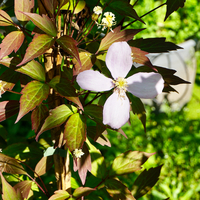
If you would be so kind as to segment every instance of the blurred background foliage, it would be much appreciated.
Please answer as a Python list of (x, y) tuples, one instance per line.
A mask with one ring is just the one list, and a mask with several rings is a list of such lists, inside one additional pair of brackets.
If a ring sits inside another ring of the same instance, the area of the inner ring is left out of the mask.
[[(108, 135), (113, 147), (110, 148), (99, 146), (108, 163), (116, 156), (130, 149), (133, 150), (149, 152), (156, 152), (156, 154), (150, 158), (144, 166), (147, 169), (163, 164), (160, 179), (156, 185), (148, 194), (140, 200), (156, 200), (164, 199), (168, 197), (173, 200), (196, 200), (200, 199), (200, 186), (199, 182), (200, 178), (199, 160), (200, 148), (200, 78), (200, 52), (196, 51), (197, 65), (197, 69), (196, 78), (193, 90), (193, 94), (190, 102), (179, 111), (172, 111), (169, 105), (166, 103), (165, 108), (161, 111), (157, 105), (151, 106), (146, 106), (147, 116), (147, 130), (145, 134), (142, 125), (137, 116), (131, 115), (131, 125), (127, 124), (122, 128), (129, 138), (127, 139), (118, 133), (110, 131)], [(135, 36), (137, 38), (162, 37), (166, 37), (166, 40), (177, 44), (191, 38), (197, 41), (200, 40), (200, 7), (199, 0), (186, 0), (185, 7), (173, 13), (164, 23), (165, 6), (151, 13), (143, 18), (146, 24), (146, 26), (138, 22), (133, 23), (129, 28), (147, 28)], [(35, 133), (31, 130), (30, 117), (30, 113), (15, 125), (14, 122), (16, 117), (13, 117), (0, 124), (0, 147), (6, 155), (21, 159), (33, 168), (42, 156), (44, 150), (51, 145), (48, 142), (49, 131), (43, 134), (43, 138), (47, 138), (46, 140), (40, 139), (39, 143), (35, 143)], [(150, 10), (165, 2), (161, 0), (139, 0), (135, 8), (139, 16), (141, 16)], [(133, 182), (136, 178), (138, 174), (121, 177), (130, 189)], [(43, 178), (44, 182), (48, 183), (54, 179), (53, 168)], [(8, 99), (19, 99), (19, 95), (6, 93), (2, 97), (1, 101)], [(24, 179), (20, 176), (12, 176), (5, 177), (12, 182), (16, 182), (20, 179)], [(6, 67), (0, 66), (1, 74)], [(37, 193), (37, 186), (35, 190)]]

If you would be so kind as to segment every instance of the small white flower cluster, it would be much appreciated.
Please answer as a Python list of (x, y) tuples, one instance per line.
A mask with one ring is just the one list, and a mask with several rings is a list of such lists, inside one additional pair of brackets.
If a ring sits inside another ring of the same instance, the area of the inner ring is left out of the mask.
[[(108, 28), (113, 32), (112, 28), (111, 27), (116, 24), (115, 17), (115, 15), (111, 12), (105, 12), (104, 15), (103, 19), (102, 17), (102, 22), (99, 24), (96, 20), (96, 22), (99, 27), (102, 26), (103, 26), (102, 30), (106, 30), (104, 29)], [(98, 16), (102, 14), (102, 8), (99, 6), (95, 6), (93, 10), (94, 14)]]
[(1, 97), (2, 92), (5, 92), (4, 87), (6, 84), (7, 83), (2, 83), (2, 80), (0, 80), (0, 99)]
[(83, 153), (82, 149), (75, 149), (73, 153), (74, 157), (78, 159), (81, 158), (82, 155), (84, 155), (84, 151)]

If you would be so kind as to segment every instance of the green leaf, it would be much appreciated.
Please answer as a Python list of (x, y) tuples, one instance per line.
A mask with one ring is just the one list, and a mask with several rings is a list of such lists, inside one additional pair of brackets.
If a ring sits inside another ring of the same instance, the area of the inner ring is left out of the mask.
[(13, 22), (9, 15), (3, 10), (0, 10), (0, 26), (13, 26)]
[(133, 185), (132, 188), (131, 192), (133, 196), (137, 199), (138, 199), (143, 196), (156, 184), (159, 179), (161, 168), (164, 165), (160, 165), (160, 166), (153, 168), (151, 168), (147, 171), (146, 169), (138, 176)]
[(79, 56), (79, 54), (77, 44), (78, 44), (76, 40), (75, 40), (71, 37), (67, 35), (63, 35), (65, 36), (62, 36), (58, 39), (56, 41), (62, 48), (66, 53), (74, 57), (78, 62), (80, 66), (82, 66)]
[(35, 176), (38, 177), (36, 176), (41, 176), (45, 174), (46, 174), (47, 171), (51, 168), (52, 168), (53, 164), (53, 161), (52, 156), (44, 156), (46, 157), (42, 157), (41, 159), (37, 164), (35, 168), (35, 174), (36, 172)]
[(109, 7), (110, 7), (121, 15), (124, 16), (130, 17), (140, 21), (140, 22), (144, 23), (142, 19), (138, 16), (136, 12), (133, 8), (133, 6), (129, 4), (129, 1), (119, 0), (114, 0), (116, 1), (112, 1), (109, 5)]
[(70, 1), (68, 0), (58, 0), (59, 4), (59, 7), (61, 7), (68, 3)]
[(77, 198), (76, 199), (81, 197), (89, 195), (91, 192), (95, 190), (94, 188), (86, 187), (80, 187), (76, 189), (75, 190), (73, 194), (73, 197)]
[(9, 100), (11, 101), (6, 101), (0, 102), (0, 122), (3, 121), (16, 114), (19, 112), (19, 101), (15, 100)]
[(173, 50), (182, 49), (182, 48), (170, 42), (165, 42), (166, 38), (149, 38), (145, 39), (141, 38), (139, 39), (133, 40), (128, 42), (130, 46), (135, 47), (137, 47), (144, 51), (148, 52), (149, 53), (159, 53), (168, 52)]
[(102, 179), (106, 177), (107, 173), (106, 165), (104, 159), (104, 157), (102, 156), (100, 151), (94, 146), (90, 143), (88, 139), (86, 139), (86, 142), (88, 146), (91, 157), (92, 165), (91, 172), (94, 176)]
[(109, 32), (101, 41), (99, 48), (97, 52), (107, 50), (110, 46), (112, 44), (115, 42), (127, 41), (132, 40), (134, 35), (135, 35), (139, 32), (143, 30), (144, 29), (128, 29), (121, 31), (121, 26), (116, 27), (113, 31), (114, 32)]
[(25, 74), (39, 81), (45, 82), (46, 78), (45, 75), (45, 71), (42, 65), (38, 62), (34, 60), (31, 61), (17, 69), (15, 70), (21, 73)]
[(33, 13), (21, 12), (24, 14), (32, 21), (35, 25), (47, 34), (52, 36), (55, 37), (57, 36), (57, 29), (55, 24), (49, 17), (44, 14), (41, 17), (39, 14)]
[[(82, 11), (84, 8), (86, 4), (84, 0), (79, 0), (77, 4), (77, 1), (75, 0), (70, 0), (70, 2), (64, 5), (61, 9), (62, 10), (69, 10), (73, 11), (74, 14), (76, 14)], [(75, 11), (74, 9), (75, 7)]]
[(166, 15), (164, 21), (168, 18), (170, 14), (177, 10), (179, 7), (183, 7), (186, 0), (167, 0), (166, 5), (167, 3), (167, 10)]
[(79, 54), (80, 60), (82, 64), (82, 66), (80, 66), (79, 62), (75, 59), (73, 59), (73, 62), (75, 66), (74, 65), (73, 71), (73, 75), (77, 75), (81, 72), (85, 70), (87, 70), (91, 69), (94, 64), (96, 60), (96, 56), (90, 53), (91, 52), (83, 51), (85, 52), (80, 52)]
[(77, 113), (72, 115), (71, 116), (68, 120), (65, 126), (64, 133), (64, 139), (66, 140), (66, 144), (70, 151), (72, 152), (73, 150), (82, 148), (83, 144), (86, 139), (86, 120), (81, 114)]
[(15, 7), (14, 5), (15, 13), (16, 17), (21, 24), (25, 25), (29, 20), (29, 19), (25, 14), (24, 16), (23, 12), (28, 12), (28, 13), (32, 11), (34, 7), (34, 0), (22, 0), (18, 1), (20, 0), (15, 0)]
[(65, 200), (69, 198), (70, 196), (68, 192), (63, 190), (58, 190), (54, 192), (55, 194), (51, 196), (48, 200)]
[(40, 104), (41, 104), (41, 102), (47, 98), (49, 94), (50, 88), (48, 85), (37, 81), (31, 81), (33, 82), (29, 82), (24, 88), (21, 93), (22, 93), (22, 95), (20, 99), (20, 109), (19, 114), (15, 123), (16, 123), (26, 114)]
[(135, 115), (136, 113), (138, 117), (142, 123), (145, 131), (146, 133), (146, 112), (143, 104), (141, 100), (140, 99), (140, 98), (134, 96), (130, 93), (128, 93), (129, 98), (132, 103), (131, 104), (132, 111)]
[(130, 150), (126, 152), (121, 154), (117, 157), (114, 160), (109, 173), (109, 177), (115, 176), (122, 175), (130, 173), (132, 173), (141, 169), (141, 165), (145, 163), (149, 157), (155, 154), (156, 153), (147, 153), (145, 152), (133, 151)]
[(28, 198), (32, 185), (33, 182), (29, 180), (24, 180), (26, 181), (22, 181), (18, 183), (14, 186), (14, 188), (17, 192), (19, 190), (23, 198), (26, 199)]
[(90, 117), (90, 119), (91, 119), (98, 123), (102, 124), (103, 118), (103, 108), (104, 107), (93, 104), (89, 104), (91, 105), (86, 105), (88, 106), (84, 107), (84, 113)]
[(0, 173), (1, 179), (3, 188), (2, 191), (3, 189), (2, 193), (3, 191), (2, 198), (4, 200), (23, 200), (19, 192), (18, 194), (13, 187), (6, 181), (1, 172)]
[(37, 57), (43, 54), (49, 49), (52, 47), (55, 41), (51, 36), (44, 34), (40, 34), (42, 35), (38, 35), (33, 38), (32, 42), (31, 42), (26, 50), (26, 53), (21, 63), (16, 66), (18, 66), (22, 65), (31, 60), (32, 60)]
[(21, 46), (23, 42), (25, 37), (23, 32), (21, 31), (13, 31), (6, 35), (6, 37), (5, 37), (0, 45), (1, 50), (0, 51), (0, 59), (1, 59), (6, 56), (7, 56), (14, 51), (16, 53)]
[(23, 167), (13, 158), (8, 156), (1, 153), (0, 154), (0, 171), (3, 172), (9, 173), (12, 174), (27, 174)]
[(51, 129), (55, 127), (57, 127), (64, 123), (71, 115), (77, 112), (77, 108), (72, 105), (65, 105), (63, 104), (50, 111), (50, 115), (46, 118), (44, 123), (41, 128), (36, 137), (36, 140), (38, 140), (38, 138), (43, 132)]
[(119, 181), (115, 179), (108, 179), (105, 181), (106, 189), (107, 191), (114, 200), (122, 200), (120, 199), (127, 200), (136, 200), (132, 195), (131, 193), (126, 186)]
[(64, 97), (70, 101), (74, 102), (76, 104), (83, 110), (83, 107), (79, 99), (77, 93), (76, 95), (76, 91), (71, 82), (67, 78), (63, 78), (59, 76), (54, 77), (52, 80), (51, 80), (49, 84), (54, 90), (58, 92), (60, 96)]

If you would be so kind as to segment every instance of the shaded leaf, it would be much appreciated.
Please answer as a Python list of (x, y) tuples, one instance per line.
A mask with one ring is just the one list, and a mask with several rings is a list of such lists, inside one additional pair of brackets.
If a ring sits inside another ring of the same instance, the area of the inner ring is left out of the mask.
[(142, 19), (138, 16), (136, 12), (133, 8), (133, 6), (129, 4), (129, 1), (119, 0), (114, 0), (116, 1), (112, 1), (109, 5), (109, 7), (110, 7), (121, 15), (124, 16), (133, 18), (140, 21), (140, 22), (144, 23)]
[(86, 187), (80, 187), (76, 189), (75, 190), (73, 194), (73, 197), (77, 198), (81, 198), (80, 197), (89, 195), (91, 192), (95, 190), (94, 188)]
[(46, 51), (52, 47), (55, 41), (54, 40), (51, 36), (44, 34), (40, 34), (42, 35), (38, 35), (33, 38), (32, 42), (31, 42), (26, 50), (26, 53), (21, 63), (16, 66), (18, 66), (22, 65), (31, 60), (32, 60), (37, 57), (41, 55), (46, 52)]
[(38, 138), (43, 132), (51, 129), (55, 127), (57, 127), (64, 123), (71, 115), (77, 112), (77, 108), (72, 105), (63, 105), (65, 104), (61, 105), (52, 110), (50, 110), (50, 113), (48, 117), (46, 118), (44, 123), (41, 128), (36, 137), (36, 140), (38, 140)]
[(3, 10), (0, 9), (0, 26), (12, 26), (13, 24), (13, 22), (9, 15)]
[(101, 154), (100, 150), (98, 150), (95, 146), (90, 143), (88, 139), (87, 138), (86, 142), (88, 146), (91, 157), (92, 165), (91, 172), (94, 176), (102, 179), (106, 177), (107, 176), (107, 172), (106, 165), (104, 159), (104, 158)]
[(58, 190), (54, 192), (55, 194), (51, 196), (48, 200), (64, 200), (70, 197), (69, 193), (66, 191), (62, 190)]
[(68, 0), (58, 0), (59, 4), (59, 7), (61, 7), (68, 3), (70, 1)]
[(1, 153), (0, 154), (0, 171), (3, 172), (9, 173), (12, 174), (27, 174), (23, 167), (13, 158), (12, 158)]
[(138, 199), (143, 196), (156, 184), (159, 179), (161, 168), (163, 165), (153, 168), (151, 168), (147, 171), (146, 169), (138, 176), (133, 185), (132, 188), (131, 192), (133, 196), (137, 199)]
[(3, 189), (2, 193), (3, 191), (2, 198), (4, 200), (23, 200), (20, 194), (21, 193), (16, 192), (14, 188), (6, 181), (1, 172), (0, 173), (1, 178)]
[(44, 3), (46, 8), (51, 14), (53, 16), (56, 9), (57, 5), (58, 2), (53, 0), (44, 0)]
[(42, 16), (38, 14), (34, 13), (30, 13), (24, 12), (22, 13), (25, 14), (35, 25), (47, 34), (52, 36), (55, 37), (57, 36), (57, 29), (55, 24), (49, 17), (44, 14)]
[(90, 117), (90, 119), (91, 119), (98, 123), (102, 124), (103, 118), (103, 108), (104, 107), (100, 106), (94, 104), (90, 104), (85, 107), (84, 108), (84, 113)]
[(164, 21), (168, 18), (170, 14), (177, 10), (179, 7), (183, 7), (186, 0), (167, 0), (166, 5), (167, 3), (167, 10), (166, 15)]
[(76, 59), (73, 59), (73, 62), (75, 66), (74, 66), (73, 70), (73, 74), (74, 76), (79, 74), (81, 72), (85, 70), (87, 70), (91, 69), (94, 64), (96, 60), (96, 56), (90, 53), (91, 52), (83, 51), (85, 52), (80, 52), (79, 54), (80, 60), (82, 64), (82, 67)]
[(5, 37), (0, 45), (1, 50), (0, 51), (0, 59), (1, 59), (6, 56), (7, 56), (14, 51), (16, 53), (21, 46), (23, 42), (25, 37), (23, 32), (21, 31), (13, 31), (6, 35), (6, 37)]
[(25, 181), (20, 182), (15, 185), (14, 188), (17, 192), (19, 190), (21, 193), (22, 197), (27, 199), (29, 195), (31, 188), (33, 182), (29, 180), (25, 180)]
[(15, 100), (9, 100), (11, 101), (6, 101), (0, 102), (0, 122), (3, 121), (16, 114), (19, 112), (19, 101)]
[(132, 195), (130, 191), (129, 191), (127, 187), (118, 180), (114, 179), (108, 179), (105, 181), (106, 189), (107, 191), (114, 200), (119, 200), (123, 199), (124, 200), (136, 200)]
[(16, 69), (16, 65), (20, 63), (21, 61), (19, 58), (15, 57), (10, 57), (12, 58), (6, 57), (8, 58), (5, 58), (1, 60), (0, 59), (0, 64), (1, 64), (14, 70)]
[(134, 40), (128, 42), (129, 45), (133, 47), (137, 47), (144, 51), (145, 51), (149, 53), (157, 53), (168, 52), (173, 50), (182, 49), (182, 47), (180, 47), (170, 42), (165, 42), (166, 38), (149, 38), (145, 39), (142, 38)]
[(75, 150), (75, 149), (79, 149), (82, 148), (84, 142), (86, 138), (86, 120), (81, 114), (77, 113), (76, 113), (72, 115), (71, 115), (67, 122), (65, 126), (64, 133), (64, 139), (66, 140), (66, 144), (69, 149), (71, 152)]
[(145, 131), (146, 133), (146, 112), (143, 104), (141, 100), (140, 99), (140, 98), (134, 96), (130, 93), (128, 93), (128, 96), (131, 102), (131, 107), (134, 114), (137, 114), (138, 117), (142, 123)]
[(45, 118), (48, 117), (49, 113), (49, 111), (47, 107), (48, 106), (46, 106), (42, 104), (41, 104), (35, 108), (32, 113), (31, 116), (32, 130), (34, 130), (36, 134), (38, 132), (44, 122)]
[(107, 50), (110, 46), (112, 44), (115, 42), (127, 41), (132, 40), (134, 35), (135, 35), (139, 32), (145, 29), (128, 29), (121, 31), (121, 26), (119, 26), (117, 27), (112, 31), (114, 32), (109, 32), (101, 41), (99, 48), (97, 52)]
[(63, 78), (59, 76), (54, 77), (52, 80), (51, 80), (49, 84), (54, 90), (58, 92), (60, 96), (64, 97), (70, 101), (74, 102), (76, 104), (83, 110), (83, 107), (79, 99), (77, 93), (76, 95), (76, 91), (72, 84), (67, 78)]
[(35, 168), (35, 174), (36, 172), (35, 176), (41, 176), (45, 174), (51, 167), (52, 169), (53, 163), (53, 161), (52, 156), (48, 156), (46, 157), (42, 157), (41, 159), (37, 164)]
[(17, 69), (15, 70), (21, 73), (25, 74), (39, 81), (45, 82), (46, 78), (45, 75), (45, 71), (42, 65), (38, 62), (34, 60), (31, 61)]
[(116, 176), (131, 173), (137, 171), (141, 169), (141, 165), (145, 163), (149, 157), (155, 154), (156, 153), (147, 153), (145, 152), (133, 151), (130, 150), (126, 152), (121, 154), (117, 157), (114, 160), (111, 168), (109, 173), (109, 177), (114, 176)]
[(47, 99), (47, 98), (49, 94), (50, 88), (47, 84), (36, 81), (31, 81), (33, 82), (29, 82), (24, 88), (21, 93), (22, 93), (22, 95), (20, 99), (20, 110), (17, 119), (15, 123), (16, 123), (26, 114), (40, 104), (43, 100)]
[(58, 39), (56, 41), (62, 48), (66, 53), (74, 57), (78, 62), (80, 66), (82, 66), (79, 56), (79, 54), (77, 44), (78, 44), (76, 40), (75, 40), (71, 37), (67, 35), (63, 35), (65, 36), (62, 36)]
[(27, 13), (31, 12), (34, 7), (34, 0), (15, 0), (15, 7), (14, 5), (15, 13), (16, 17), (21, 24), (25, 25), (29, 20), (29, 18), (21, 12), (29, 12)]

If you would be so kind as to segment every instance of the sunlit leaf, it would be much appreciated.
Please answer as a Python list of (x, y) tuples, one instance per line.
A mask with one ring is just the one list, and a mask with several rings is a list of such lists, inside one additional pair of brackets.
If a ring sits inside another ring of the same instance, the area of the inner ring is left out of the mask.
[(167, 0), (166, 5), (167, 3), (167, 10), (166, 15), (164, 21), (168, 18), (170, 14), (177, 10), (179, 7), (183, 7), (186, 0)]
[(15, 185), (14, 188), (17, 192), (18, 189), (20, 191), (23, 198), (28, 198), (31, 188), (33, 182), (29, 180), (25, 180), (25, 181), (20, 182)]
[(0, 122), (5, 120), (10, 117), (18, 113), (19, 109), (19, 101), (15, 100), (9, 100), (11, 101), (6, 101), (0, 102)]
[(69, 193), (67, 191), (61, 190), (57, 190), (54, 192), (55, 194), (51, 196), (48, 200), (65, 200), (70, 197)]
[(38, 62), (34, 60), (31, 61), (17, 69), (15, 70), (17, 71), (27, 75), (39, 81), (45, 82), (46, 77), (45, 76), (45, 71), (41, 64)]
[(141, 169), (141, 165), (145, 163), (149, 157), (155, 154), (156, 153), (147, 153), (145, 152), (133, 151), (130, 150), (126, 152), (121, 154), (117, 157), (114, 160), (111, 169), (109, 173), (109, 177), (114, 176), (116, 176), (131, 173)]
[(44, 100), (48, 97), (50, 89), (50, 88), (47, 84), (36, 81), (31, 81), (33, 82), (28, 83), (24, 88), (21, 93), (22, 93), (22, 95), (20, 99), (20, 109), (19, 114), (15, 123), (16, 123), (26, 114), (30, 111), (32, 110)]
[(75, 0), (70, 0), (70, 2), (64, 5), (61, 9), (62, 10), (69, 10), (73, 11), (74, 14), (76, 14), (82, 11), (84, 8), (86, 4), (84, 0), (79, 0), (77, 4), (77, 1)]
[(37, 135), (36, 140), (38, 140), (38, 138), (43, 132), (53, 128), (56, 127), (57, 127), (64, 123), (68, 118), (68, 117), (77, 112), (77, 108), (72, 105), (65, 105), (63, 104), (50, 111), (50, 115), (45, 119), (45, 121)]
[(50, 82), (51, 83), (49, 83), (52, 88), (59, 93), (60, 96), (64, 97), (70, 101), (74, 102), (76, 104), (83, 110), (83, 107), (79, 99), (77, 93), (76, 95), (76, 91), (72, 84), (67, 78), (63, 78), (59, 76), (57, 76), (53, 78)]
[(75, 59), (73, 59), (73, 62), (75, 65), (73, 69), (73, 75), (77, 75), (81, 72), (85, 70), (87, 70), (91, 69), (94, 64), (96, 60), (96, 59), (95, 55), (91, 54), (90, 52), (84, 51), (85, 52), (80, 52), (79, 54), (80, 60), (82, 64), (82, 66), (80, 66), (79, 62)]
[(105, 181), (106, 189), (107, 191), (114, 200), (122, 200), (120, 199), (127, 200), (136, 200), (132, 195), (131, 193), (126, 186), (119, 181), (115, 179), (108, 179)]
[(82, 66), (79, 56), (79, 54), (77, 44), (78, 44), (76, 40), (75, 40), (71, 37), (67, 35), (63, 35), (65, 36), (62, 36), (58, 39), (56, 41), (62, 48), (66, 53), (74, 57), (78, 62), (80, 66)]
[(21, 193), (17, 193), (13, 187), (6, 181), (1, 172), (0, 171), (1, 180), (3, 188), (2, 191), (3, 192), (2, 197), (3, 200), (23, 200), (23, 199), (20, 194)]
[(157, 53), (168, 52), (173, 50), (182, 49), (182, 48), (170, 42), (165, 42), (166, 38), (149, 38), (145, 39), (141, 38), (139, 39), (133, 40), (128, 42), (130, 46), (135, 47), (137, 47), (144, 51), (148, 52), (149, 53)]
[(35, 25), (47, 34), (52, 36), (55, 37), (56, 37), (57, 34), (57, 30), (55, 25), (53, 21), (47, 16), (43, 14), (42, 16), (38, 14), (34, 13), (30, 13), (24, 12), (22, 13), (25, 14)]
[(13, 24), (13, 22), (9, 15), (3, 10), (0, 10), (0, 26), (12, 26)]
[(0, 45), (1, 50), (0, 51), (0, 59), (1, 59), (6, 56), (13, 52), (14, 50), (15, 54), (21, 46), (23, 42), (25, 37), (23, 32), (21, 31), (13, 31), (6, 35), (6, 37), (5, 37)]
[(35, 176), (38, 177), (36, 176), (41, 176), (45, 174), (53, 165), (53, 161), (52, 156), (48, 156), (46, 157), (42, 157), (41, 159), (37, 164), (35, 168), (35, 174), (36, 172)]
[(81, 114), (77, 113), (76, 113), (72, 115), (71, 116), (68, 120), (65, 126), (64, 133), (64, 139), (66, 140), (66, 144), (70, 151), (72, 152), (73, 150), (82, 148), (82, 146), (86, 138), (86, 120)]
[(98, 52), (101, 51), (107, 50), (110, 46), (112, 44), (115, 42), (127, 41), (132, 40), (134, 35), (135, 35), (139, 32), (143, 30), (144, 29), (128, 29), (121, 31), (121, 26), (116, 27), (113, 31), (114, 32), (109, 32), (101, 41), (98, 51)]
[(59, 4), (60, 8), (61, 7), (68, 3), (70, 1), (68, 0), (58, 0)]
[(15, 6), (14, 6), (16, 18), (18, 19), (18, 21), (24, 25), (29, 21), (29, 18), (21, 12), (26, 12), (30, 13), (34, 7), (34, 0), (15, 0)]
[(32, 60), (37, 57), (41, 55), (46, 52), (46, 51), (52, 47), (55, 41), (51, 36), (44, 34), (40, 34), (42, 35), (38, 35), (33, 38), (32, 42), (31, 42), (26, 50), (26, 53), (22, 61), (18, 66), (22, 65), (31, 60)]
[(0, 154), (0, 171), (2, 172), (6, 172), (12, 174), (27, 174), (23, 167), (18, 163), (15, 159), (1, 153)]
[(147, 171), (146, 169), (138, 176), (133, 185), (132, 188), (131, 192), (133, 196), (137, 199), (138, 199), (143, 196), (156, 184), (159, 179), (161, 168), (163, 165), (153, 168), (151, 168)]
[(83, 197), (81, 196), (86, 196), (91, 193), (91, 192), (95, 190), (94, 188), (86, 187), (80, 187), (76, 189), (75, 190), (73, 194), (73, 197), (78, 198)]

